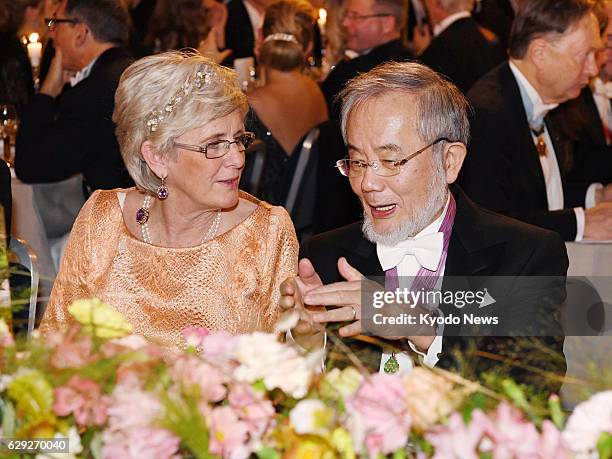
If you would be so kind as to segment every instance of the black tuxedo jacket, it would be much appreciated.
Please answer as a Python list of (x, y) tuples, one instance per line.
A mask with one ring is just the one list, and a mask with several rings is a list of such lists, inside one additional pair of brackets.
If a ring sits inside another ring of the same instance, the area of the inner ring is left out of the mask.
[(132, 186), (132, 181), (126, 171), (115, 135), (115, 126), (112, 120), (115, 93), (121, 73), (133, 60), (123, 48), (111, 48), (98, 57), (88, 77), (73, 87), (66, 86), (57, 99), (41, 94), (35, 95), (22, 120), (17, 138), (15, 165), (16, 174), (23, 182), (54, 182), (64, 180), (77, 173), (82, 173), (88, 186), (93, 190)]
[(335, 99), (338, 94), (344, 87), (348, 81), (358, 75), (369, 71), (378, 65), (388, 61), (403, 61), (413, 58), (408, 49), (402, 44), (401, 40), (393, 40), (384, 44), (374, 48), (368, 53), (349, 60), (342, 61), (335, 66), (321, 85), (321, 87), (327, 102), (331, 118), (339, 118), (339, 104), (335, 104)]
[(454, 22), (438, 36), (434, 38), (428, 47), (419, 58), (421, 62), (447, 77), (460, 88), (463, 92), (467, 92), (480, 77), (505, 60), (506, 55), (499, 43), (487, 40), (480, 31), (478, 25), (472, 17), (465, 17)]
[(487, 208), (532, 224), (558, 232), (566, 240), (574, 240), (576, 235), (576, 218), (572, 207), (584, 205), (587, 183), (568, 187), (566, 176), (572, 148), (572, 140), (563, 127), (564, 123), (556, 110), (548, 114), (545, 120), (556, 154), (563, 184), (565, 209), (557, 211), (549, 211), (544, 177), (537, 151), (532, 138), (517, 82), (507, 61), (489, 72), (472, 87), (467, 96), (474, 108), (471, 121), (471, 137), (466, 158), (460, 175), (459, 182), (470, 198)]
[[(459, 187), (453, 187), (452, 191), (456, 201), (457, 209), (445, 267), (445, 279), (449, 276), (565, 276), (568, 268), (567, 253), (563, 242), (557, 234), (500, 215), (478, 207), (466, 197)], [(473, 376), (497, 367), (496, 362), (480, 356), (483, 352), (503, 356), (524, 364), (529, 360), (541, 369), (545, 369), (559, 375), (565, 375), (566, 366), (562, 351), (563, 337), (548, 337), (534, 338), (533, 350), (525, 339), (512, 340), (506, 337), (473, 337), (445, 336), (438, 366), (445, 368), (457, 368), (461, 366), (456, 353), (460, 353), (464, 363), (470, 361)], [(384, 276), (376, 251), (376, 246), (364, 238), (361, 229), (361, 221), (314, 237), (301, 244), (300, 258), (309, 257), (324, 284), (343, 280), (337, 269), (337, 259), (345, 256), (350, 264), (366, 276)], [(518, 380), (551, 390), (558, 390), (561, 382), (546, 380), (524, 369), (513, 367), (509, 373)], [(381, 351), (359, 341), (351, 340), (349, 346), (372, 369), (378, 369)], [(550, 358), (539, 348), (541, 344), (557, 353), (558, 359)]]
[(10, 230), (12, 213), (12, 204), (11, 181), (11, 177), (9, 168), (5, 162), (0, 159), (0, 203), (4, 210), (5, 232), (6, 230), (7, 239), (10, 234)]
[(227, 3), (228, 15), (225, 30), (225, 40), (226, 48), (232, 50), (232, 54), (224, 61), (224, 65), (232, 66), (235, 59), (254, 56), (255, 41), (254, 38), (254, 30), (247, 11), (242, 0), (232, 0)]
[(607, 144), (603, 125), (591, 90), (588, 85), (582, 91), (579, 97), (562, 105), (563, 115), (567, 117), (567, 123), (576, 127), (573, 155), (568, 174), (568, 183), (588, 183), (599, 182), (605, 184), (612, 182), (612, 146)]
[(500, 40), (503, 50), (507, 48), (509, 38), (512, 24), (515, 14), (509, 0), (482, 0), (477, 2), (473, 14), (475, 20), (484, 27), (490, 30), (496, 34)]

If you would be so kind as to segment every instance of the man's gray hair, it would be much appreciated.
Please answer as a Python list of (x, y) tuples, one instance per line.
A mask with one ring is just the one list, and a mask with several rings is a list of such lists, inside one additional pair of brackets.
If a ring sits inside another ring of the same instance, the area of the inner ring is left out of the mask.
[[(351, 80), (338, 97), (342, 100), (341, 119), (342, 138), (347, 142), (347, 122), (352, 112), (369, 100), (393, 92), (410, 94), (416, 96), (418, 104), (416, 126), (419, 137), (427, 144), (431, 143), (440, 138), (444, 138), (467, 145), (470, 133), (468, 114), (469, 104), (459, 89), (427, 66), (414, 62), (389, 62), (378, 66), (369, 72), (362, 74)], [(438, 144), (438, 152), (442, 152), (444, 141)]]

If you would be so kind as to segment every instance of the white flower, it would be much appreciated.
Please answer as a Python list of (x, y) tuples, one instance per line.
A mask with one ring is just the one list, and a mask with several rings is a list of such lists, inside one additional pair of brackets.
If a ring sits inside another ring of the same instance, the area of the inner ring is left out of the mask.
[(326, 406), (321, 400), (315, 399), (307, 399), (299, 402), (290, 412), (290, 421), (296, 433), (301, 434), (312, 434), (322, 436), (327, 436), (330, 432), (333, 416), (333, 411)]
[[(83, 450), (83, 449), (78, 432), (75, 426), (71, 426), (68, 432), (67, 436), (69, 452), (67, 453), (41, 453), (36, 455), (34, 459), (76, 459), (78, 454), (80, 454)], [(60, 440), (66, 438), (63, 434), (56, 432), (54, 438)]]
[(608, 390), (596, 394), (586, 401), (578, 405), (568, 420), (566, 427), (562, 435), (569, 448), (580, 457), (590, 457), (592, 453), (596, 451), (596, 445), (601, 433), (605, 432), (612, 433), (612, 390)]
[(235, 357), (241, 365), (234, 371), (234, 376), (237, 380), (252, 383), (261, 379), (268, 390), (278, 388), (295, 398), (300, 398), (306, 395), (310, 379), (313, 372), (321, 362), (320, 352), (312, 353), (305, 357), (300, 356), (295, 349), (278, 341), (274, 334), (255, 333), (240, 336), (235, 351)]
[(0, 375), (0, 392), (2, 392), (6, 389), (13, 379), (13, 376), (9, 375)]

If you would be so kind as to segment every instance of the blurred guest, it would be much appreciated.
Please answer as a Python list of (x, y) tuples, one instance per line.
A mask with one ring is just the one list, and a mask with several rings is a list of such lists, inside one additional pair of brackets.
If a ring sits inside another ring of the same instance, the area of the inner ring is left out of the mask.
[(595, 182), (612, 183), (612, 39), (612, 3), (607, 2), (597, 9), (602, 35), (602, 39), (605, 49), (599, 54), (600, 72), (582, 91), (579, 98), (566, 105), (568, 121), (571, 125), (578, 126), (574, 148), (571, 169), (568, 175), (568, 180), (574, 182)]
[(502, 48), (506, 50), (515, 13), (521, 0), (476, 0), (473, 12), (474, 19), (483, 27), (493, 32), (499, 38)]
[(235, 59), (255, 56), (255, 45), (259, 31), (262, 27), (265, 13), (269, 0), (230, 0), (227, 4), (228, 17), (225, 26), (225, 46), (232, 51), (230, 58), (225, 62), (232, 65)]
[(39, 0), (0, 0), (0, 103), (8, 103), (14, 106), (20, 116), (34, 93), (34, 85), (31, 65), (26, 51), (20, 40), (19, 32), (26, 22), (38, 14)]
[(51, 182), (60, 181), (78, 173), (83, 173), (86, 187), (90, 190), (114, 188), (132, 183), (123, 164), (114, 131), (115, 127), (111, 119), (114, 103), (114, 95), (121, 73), (131, 63), (131, 58), (123, 46), (127, 38), (129, 28), (127, 14), (119, 0), (66, 0), (60, 6), (55, 16), (49, 23), (56, 50), (49, 72), (41, 86), (40, 93), (34, 96), (22, 119), (17, 139), (15, 166), (18, 177), (25, 182)]
[(433, 29), (434, 38), (419, 58), (421, 62), (447, 77), (463, 91), (467, 92), (478, 79), (494, 67), (502, 62), (506, 56), (498, 41), (492, 41), (486, 37), (476, 21), (472, 17), (470, 12), (475, 0), (424, 0)]
[(10, 235), (11, 220), (12, 214), (12, 204), (11, 181), (11, 176), (9, 168), (6, 162), (0, 159), (0, 205), (2, 206), (4, 214), (4, 222), (5, 226), (4, 230), (6, 235)]
[(67, 308), (73, 300), (95, 296), (117, 308), (134, 327), (134, 331), (165, 347), (180, 348), (183, 343), (181, 331), (190, 325), (241, 334), (258, 330), (271, 332), (279, 315), (279, 283), (287, 276), (295, 273), (297, 262), (297, 243), (292, 223), (284, 209), (272, 206), (238, 190), (238, 184), (245, 160), (244, 151), (254, 137), (245, 130), (243, 121), (248, 104), (232, 71), (196, 54), (171, 52), (146, 57), (133, 64), (123, 74), (117, 92), (114, 118), (123, 157), (137, 188), (95, 192), (85, 205), (75, 223), (41, 327), (45, 333), (65, 326), (70, 320)]
[(155, 53), (184, 48), (197, 48), (202, 40), (208, 35), (209, 29), (206, 16), (206, 11), (201, 0), (158, 0), (153, 14), (150, 18), (145, 43)]
[(263, 25), (263, 41), (259, 49), (259, 63), (264, 85), (248, 91), (248, 100), (252, 110), (247, 120), (247, 127), (266, 143), (266, 161), (262, 176), (259, 196), (272, 204), (283, 205), (287, 197), (288, 186), (296, 166), (304, 136), (314, 127), (328, 119), (327, 108), (324, 97), (317, 83), (304, 73), (307, 62), (307, 56), (312, 48), (315, 11), (306, 0), (281, 0), (272, 4), (267, 8)]
[(596, 54), (602, 46), (597, 20), (587, 0), (527, 0), (516, 15), (510, 39), (510, 60), (490, 71), (472, 87), (468, 96), (475, 110), (471, 125), (471, 139), (469, 151), (460, 181), (471, 198), (487, 208), (560, 233), (565, 240), (612, 239), (612, 202), (612, 187), (599, 184), (569, 184), (566, 179), (568, 161), (571, 157), (571, 139), (564, 133), (554, 110), (559, 104), (577, 97), (582, 89), (597, 72)]
[(402, 28), (406, 18), (406, 4), (404, 0), (347, 0), (346, 7), (342, 24), (346, 29), (346, 48), (358, 54), (354, 59), (344, 60), (335, 66), (322, 84), (322, 89), (328, 104), (331, 116), (336, 119), (339, 114), (334, 102), (337, 95), (348, 81), (359, 74), (370, 70), (377, 65), (390, 60), (405, 60), (410, 58), (411, 54), (401, 41)]

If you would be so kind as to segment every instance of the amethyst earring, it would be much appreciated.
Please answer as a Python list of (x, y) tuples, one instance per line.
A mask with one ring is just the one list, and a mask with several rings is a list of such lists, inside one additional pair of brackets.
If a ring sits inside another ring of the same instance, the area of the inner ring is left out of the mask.
[(165, 181), (165, 177), (162, 177), (160, 186), (158, 188), (157, 192), (157, 196), (160, 200), (164, 200), (167, 199), (168, 195), (168, 190), (164, 183)]

